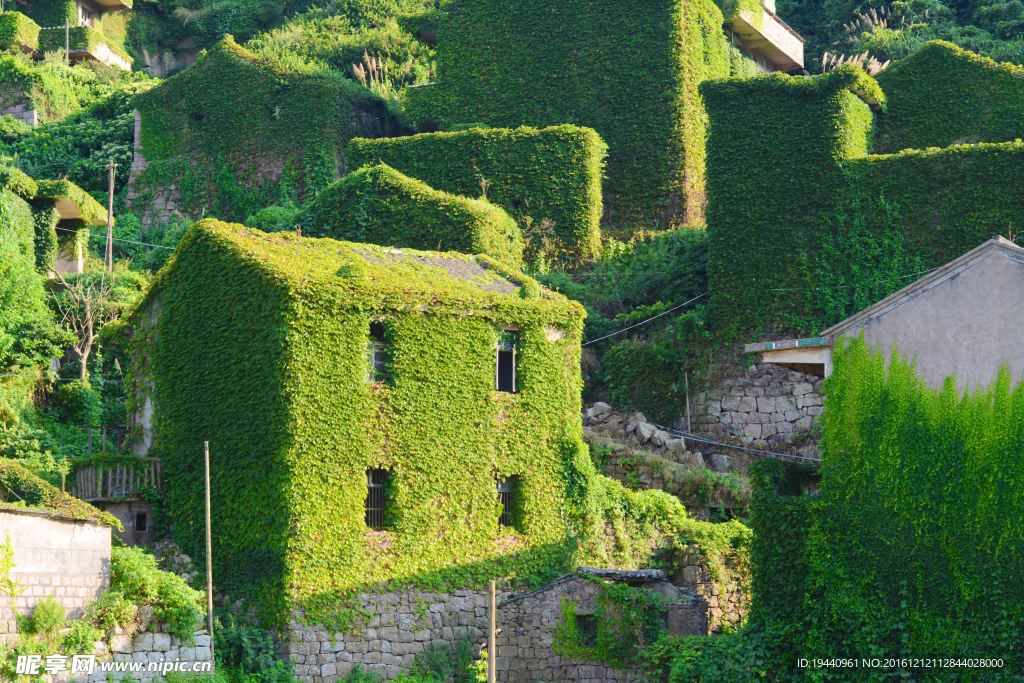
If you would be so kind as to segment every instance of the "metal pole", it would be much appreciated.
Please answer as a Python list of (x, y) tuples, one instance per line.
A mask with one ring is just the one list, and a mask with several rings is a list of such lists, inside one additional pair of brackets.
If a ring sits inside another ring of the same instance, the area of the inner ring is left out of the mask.
[(210, 639), (211, 661), (213, 661), (213, 650), (214, 646), (213, 637), (213, 594), (212, 571), (212, 547), (211, 524), (211, 508), (209, 450), (208, 441), (204, 441), (205, 488), (206, 553), (207, 597), (207, 629)]
[(114, 172), (116, 165), (112, 159), (108, 162), (108, 205), (107, 228), (106, 261), (107, 270), (112, 273), (113, 269), (112, 237), (113, 219)]
[(65, 41), (66, 63), (69, 67), (70, 63), (70, 58), (69, 35), (69, 21), (66, 17), (65, 22)]
[[(688, 379), (688, 372), (684, 370), (684, 378), (686, 394), (686, 408), (687, 432), (692, 432), (690, 406), (690, 397)], [(683, 447), (685, 451), (686, 443), (684, 438), (683, 443)]]
[(497, 650), (495, 641), (496, 619), (496, 591), (495, 580), (489, 581), (489, 619), (488, 644), (488, 660), (487, 679), (488, 683), (496, 683), (495, 672)]

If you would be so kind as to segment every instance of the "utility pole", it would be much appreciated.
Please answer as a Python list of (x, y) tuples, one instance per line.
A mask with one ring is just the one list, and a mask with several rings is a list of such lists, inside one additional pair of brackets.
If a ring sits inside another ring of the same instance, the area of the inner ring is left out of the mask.
[(70, 66), (70, 56), (69, 33), (69, 21), (66, 17), (65, 22), (65, 47), (66, 65)]
[(487, 683), (495, 683), (496, 679), (496, 661), (497, 651), (495, 634), (496, 624), (496, 584), (495, 580), (490, 580), (489, 585), (489, 605), (488, 609), (489, 619), (489, 625), (487, 645), (488, 651), (487, 674)]
[(213, 627), (213, 602), (212, 559), (211, 512), (209, 449), (208, 441), (204, 441), (205, 485), (205, 514), (206, 536), (206, 564), (207, 586), (207, 628), (210, 639), (211, 661), (215, 660), (213, 654), (214, 643), (213, 638), (214, 634)]
[(113, 269), (113, 254), (112, 245), (113, 239), (112, 235), (113, 223), (113, 206), (114, 184), (114, 172), (117, 166), (111, 158), (106, 168), (108, 169), (108, 205), (107, 228), (106, 259), (106, 266), (108, 271), (112, 273)]

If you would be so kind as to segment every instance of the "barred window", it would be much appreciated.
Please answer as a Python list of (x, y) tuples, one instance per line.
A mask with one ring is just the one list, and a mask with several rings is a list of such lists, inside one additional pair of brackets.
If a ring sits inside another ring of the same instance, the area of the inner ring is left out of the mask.
[(502, 333), (496, 347), (496, 365), (495, 369), (496, 391), (516, 393), (516, 336), (511, 333)]
[(594, 614), (577, 614), (576, 619), (579, 630), (580, 638), (580, 644), (586, 647), (594, 647), (597, 643), (597, 621)]
[(370, 340), (367, 346), (367, 355), (368, 359), (367, 378), (368, 383), (380, 383), (386, 381), (388, 374), (388, 356), (383, 323), (376, 322), (370, 324)]
[(515, 515), (517, 503), (516, 499), (518, 492), (518, 477), (513, 475), (505, 479), (498, 480), (497, 485), (497, 490), (502, 510), (499, 520), (499, 525), (506, 527), (514, 527), (516, 522)]
[(365, 501), (365, 522), (368, 527), (379, 530), (384, 528), (386, 508), (386, 489), (387, 471), (382, 469), (372, 469), (367, 471), (367, 493)]

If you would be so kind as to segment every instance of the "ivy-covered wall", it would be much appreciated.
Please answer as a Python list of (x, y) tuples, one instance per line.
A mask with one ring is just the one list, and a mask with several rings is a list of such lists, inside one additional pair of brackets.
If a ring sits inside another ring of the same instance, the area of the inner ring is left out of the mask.
[(539, 3), (526, 0), (456, 0), (437, 21), (438, 51), (438, 85), (413, 90), (410, 107), (413, 117), (445, 123), (482, 122), (492, 126), (547, 126), (567, 123), (594, 128), (609, 145), (607, 181), (604, 187), (605, 220), (613, 224), (631, 221), (676, 222), (695, 220), (703, 215), (705, 115), (696, 88), (701, 81), (734, 74), (732, 63), (746, 73), (723, 31), (723, 14), (711, 0), (642, 0), (627, 8), (613, 0), (584, 3), (562, 0)]
[(1018, 141), (999, 144), (958, 145), (941, 149), (907, 150), (894, 155), (872, 156), (849, 160), (844, 164), (851, 203), (876, 230), (896, 230), (900, 232), (904, 251), (919, 259), (919, 270), (938, 267), (997, 235), (1014, 236), (1024, 223), (1024, 143)]
[[(711, 118), (708, 146), (709, 198), (709, 280), (715, 314), (744, 329), (781, 326), (796, 334), (814, 334), (913, 282), (925, 270), (938, 267), (997, 235), (1013, 236), (1024, 220), (1024, 143), (1018, 141), (956, 145), (871, 156), (873, 117), (868, 101), (880, 110), (889, 102), (877, 84), (857, 67), (846, 66), (823, 76), (809, 78), (775, 75), (743, 81), (734, 79), (712, 82), (702, 87)], [(994, 107), (981, 106), (972, 119), (976, 128), (993, 134), (998, 129)], [(913, 86), (922, 93), (943, 77), (934, 71)], [(1007, 77), (1005, 69), (970, 63), (971, 68), (991, 70), (999, 78)], [(931, 53), (948, 58), (952, 53), (945, 45), (930, 45)], [(960, 111), (956, 131), (967, 131), (969, 117)], [(968, 60), (970, 53), (956, 54), (956, 60)], [(933, 114), (946, 110), (935, 104)]]
[(56, 324), (47, 305), (39, 266), (46, 265), (37, 261), (37, 253), (47, 259), (55, 246), (54, 220), (37, 222), (31, 202), (39, 188), (34, 181), (16, 168), (0, 165), (0, 375), (0, 420), (10, 423), (16, 422), (27, 405), (37, 380), (39, 366), (60, 355), (68, 337)]
[[(961, 396), (952, 377), (937, 391), (920, 382), (910, 359), (872, 354), (862, 338), (836, 348), (835, 373), (827, 381), (821, 497), (772, 495), (771, 487), (787, 479), (760, 467), (756, 493), (752, 628), (767, 630), (781, 670), (795, 672), (793, 652), (802, 652), (809, 659), (834, 656), (907, 657), (906, 676), (921, 680), (992, 680), (1024, 674), (1024, 662), (1017, 635), (1024, 626), (1024, 577), (1021, 566), (1024, 470), (1019, 454), (1024, 438), (1018, 416), (1024, 408), (1024, 383), (1014, 383), (1010, 369), (1003, 370), (992, 386), (972, 396)], [(927, 666), (931, 657), (1001, 659), (1001, 665), (948, 672)]]
[(239, 221), (271, 204), (306, 200), (337, 179), (342, 151), (350, 138), (401, 134), (407, 130), (384, 100), (337, 74), (297, 59), (287, 64), (260, 58), (236, 44), (229, 35), (184, 71), (134, 99), (141, 114), (141, 145), (149, 167), (132, 181), (143, 205), (152, 200), (156, 189), (177, 185), (181, 194), (179, 209), (196, 217), (205, 209), (206, 214)]
[(383, 164), (378, 164), (356, 170), (325, 189), (292, 220), (304, 236), (323, 237), (389, 246), (442, 251), (456, 251), (469, 254), (485, 253), (513, 267), (522, 267), (523, 238), (518, 225), (506, 212), (483, 199), (471, 199), (438, 191)]
[(943, 41), (932, 41), (910, 56), (888, 67), (876, 77), (888, 100), (887, 113), (879, 118), (879, 131), (874, 151), (880, 153), (897, 152), (904, 149), (923, 149), (967, 143), (1012, 141), (1024, 137), (1024, 68), (1014, 64), (996, 62)]
[[(556, 566), (566, 552), (566, 443), (580, 448), (578, 355), (584, 311), (580, 305), (540, 289), (537, 283), (485, 257), (411, 252), (399, 257), (386, 248), (256, 231), (207, 219), (192, 227), (137, 316), (158, 310), (158, 322), (137, 333), (137, 378), (153, 382), (155, 444), (149, 454), (163, 457), (176, 542), (190, 552), (203, 548), (202, 440), (211, 441), (215, 574), (226, 591), (260, 596), (263, 609), (278, 609), (287, 596), (331, 602), (338, 592), (387, 581), (468, 581), (498, 570), (494, 563), (516, 552), (533, 552), (526, 565)], [(367, 469), (390, 469), (388, 531), (371, 531), (364, 523)], [(500, 324), (517, 325), (517, 394), (495, 392), (495, 357)], [(388, 340), (388, 380), (367, 383), (367, 348), (371, 321), (381, 320)], [(500, 528), (496, 478), (518, 475), (522, 504), (514, 528)], [(444, 263), (462, 276), (453, 276), (429, 263)]]
[(350, 168), (382, 162), (439, 190), (468, 197), (483, 197), (512, 214), (518, 221), (523, 232), (537, 241), (550, 239), (552, 253), (567, 263), (585, 261), (601, 253), (599, 224), (602, 212), (601, 182), (606, 145), (593, 130), (572, 125), (562, 125), (538, 130), (533, 128), (491, 129), (472, 128), (468, 130), (372, 140), (356, 139), (346, 149), (346, 160)]
[(875, 101), (885, 101), (879, 87), (857, 67), (849, 66), (816, 78), (790, 77), (780, 73), (746, 80), (736, 78), (706, 82), (700, 88), (710, 116), (707, 147), (708, 199), (707, 219), (709, 240), (708, 277), (716, 317), (742, 326), (769, 317), (786, 320), (807, 311), (814, 256), (823, 234), (828, 231), (828, 216), (844, 193), (846, 181), (841, 162), (868, 154), (872, 121), (872, 110), (853, 90), (859, 90)]

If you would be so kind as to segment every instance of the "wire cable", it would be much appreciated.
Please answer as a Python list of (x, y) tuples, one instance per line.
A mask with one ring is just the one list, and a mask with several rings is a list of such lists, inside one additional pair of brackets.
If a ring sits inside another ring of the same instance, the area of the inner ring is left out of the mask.
[(670, 434), (694, 441), (720, 446), (724, 448), (736, 449), (751, 452), (759, 453), (778, 458), (792, 458), (814, 462), (822, 462), (817, 458), (811, 458), (774, 452), (726, 444), (709, 440), (684, 432), (655, 424), (654, 426)]
[[(176, 248), (174, 247), (170, 247), (128, 240), (117, 238), (110, 238), (116, 242), (124, 242), (144, 246), (173, 250)], [(77, 233), (78, 231), (57, 227), (56, 230), (72, 233)], [(105, 236), (99, 234), (95, 235), (90, 234), (91, 238), (106, 240)]]
[(678, 305), (659, 314), (635, 324), (631, 326), (604, 336), (600, 338), (583, 343), (581, 346), (586, 346), (619, 334), (644, 324), (667, 314), (691, 303), (707, 295), (710, 292), (706, 292), (688, 301)]

